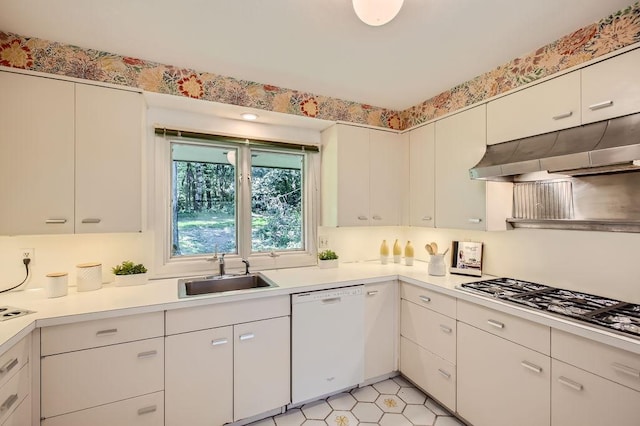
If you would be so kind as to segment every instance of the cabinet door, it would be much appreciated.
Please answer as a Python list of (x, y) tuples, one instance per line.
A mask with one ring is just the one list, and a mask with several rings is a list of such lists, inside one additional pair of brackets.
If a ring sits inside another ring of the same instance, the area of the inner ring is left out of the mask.
[(74, 83), (4, 72), (0, 73), (0, 160), (0, 235), (43, 234), (74, 233)]
[(582, 123), (588, 123), (607, 119), (618, 116), (626, 115), (640, 111), (640, 82), (637, 77), (637, 71), (640, 67), (640, 48), (582, 69)]
[(432, 123), (411, 131), (409, 135), (410, 140), (409, 153), (410, 157), (409, 161), (410, 177), (410, 226), (434, 227), (435, 222), (435, 125)]
[(551, 414), (551, 426), (596, 426), (603, 425), (630, 426), (637, 425), (640, 417), (640, 392), (638, 392), (562, 362), (553, 359), (552, 363)]
[(165, 421), (167, 426), (196, 425), (220, 425), (233, 421), (233, 327), (225, 327), (175, 335), (166, 337), (165, 344), (166, 357), (165, 372)]
[(403, 152), (406, 148), (398, 138), (397, 134), (384, 131), (370, 130), (369, 159), (369, 164), (370, 224), (381, 226), (395, 226), (400, 225), (402, 183), (400, 178), (403, 171)]
[(140, 93), (131, 92), (88, 85), (78, 84), (76, 88), (76, 199), (76, 233), (101, 232), (140, 232), (142, 215), (141, 210), (141, 166), (143, 115), (143, 99)]
[(377, 283), (365, 285), (365, 363), (364, 376), (367, 380), (390, 373), (396, 370), (395, 354), (397, 330), (397, 317), (396, 313), (397, 299), (397, 282), (392, 281)]
[(290, 316), (241, 324), (234, 326), (234, 363), (233, 367), (234, 375), (234, 421), (247, 418), (286, 405), (291, 401), (290, 394)]
[(542, 426), (550, 424), (550, 358), (537, 352), (459, 322), (458, 326), (457, 361), (457, 409), (459, 414), (475, 426)]
[(435, 130), (436, 138), (435, 148), (436, 156), (435, 174), (436, 178), (435, 195), (436, 227), (441, 228), (472, 229), (485, 230), (486, 212), (486, 186), (485, 181), (471, 180), (469, 176), (469, 169), (475, 165), (483, 156), (485, 149), (485, 131), (486, 127), (485, 114), (485, 106), (482, 105), (436, 122)]
[(31, 424), (31, 412), (32, 406), (31, 399), (31, 395), (28, 395), (18, 406), (6, 419), (2, 425), (3, 426), (25, 426)]
[(580, 80), (580, 72), (576, 71), (571, 73), (549, 80), (487, 103), (487, 144), (490, 145), (506, 141), (581, 125)]
[(338, 142), (337, 172), (338, 180), (337, 185), (338, 197), (337, 208), (338, 226), (368, 226), (371, 220), (369, 207), (370, 203), (369, 182), (370, 165), (369, 160), (370, 153), (369, 148), (369, 129), (343, 125), (338, 125), (337, 144)]

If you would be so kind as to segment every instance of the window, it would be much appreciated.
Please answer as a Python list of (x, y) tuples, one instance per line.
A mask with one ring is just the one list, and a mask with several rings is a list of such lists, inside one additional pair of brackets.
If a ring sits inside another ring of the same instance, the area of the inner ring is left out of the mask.
[(158, 175), (165, 176), (165, 183), (157, 181), (166, 193), (156, 202), (156, 207), (165, 213), (155, 217), (166, 224), (155, 228), (164, 234), (160, 240), (165, 246), (156, 252), (163, 254), (156, 267), (168, 275), (183, 274), (188, 270), (215, 270), (215, 266), (202, 260), (224, 253), (227, 260), (251, 259), (251, 265), (265, 267), (301, 266), (315, 263), (315, 246), (307, 242), (314, 241), (315, 225), (314, 199), (318, 197), (313, 170), (318, 168), (319, 156), (313, 151), (299, 146), (210, 136), (204, 139), (182, 136), (166, 136), (158, 139), (161, 143), (157, 149), (167, 158), (159, 162), (166, 168)]

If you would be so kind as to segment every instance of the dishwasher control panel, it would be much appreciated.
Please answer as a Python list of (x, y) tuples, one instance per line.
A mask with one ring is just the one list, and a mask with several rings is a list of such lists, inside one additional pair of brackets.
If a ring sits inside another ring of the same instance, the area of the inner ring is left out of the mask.
[(363, 295), (363, 285), (354, 286), (334, 289), (292, 294), (292, 303), (301, 303), (336, 298)]

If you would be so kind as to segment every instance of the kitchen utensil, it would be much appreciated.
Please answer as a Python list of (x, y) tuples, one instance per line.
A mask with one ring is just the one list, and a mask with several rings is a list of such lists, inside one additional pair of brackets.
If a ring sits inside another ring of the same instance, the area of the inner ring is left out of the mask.
[(428, 242), (425, 246), (426, 251), (430, 254), (428, 255), (433, 255), (435, 254), (433, 250), (433, 249), (429, 243)]
[(449, 246), (443, 253), (443, 256), (446, 255), (449, 250)]
[(431, 242), (433, 243), (430, 243), (432, 249), (434, 253), (434, 254), (438, 254), (438, 246), (436, 242)]

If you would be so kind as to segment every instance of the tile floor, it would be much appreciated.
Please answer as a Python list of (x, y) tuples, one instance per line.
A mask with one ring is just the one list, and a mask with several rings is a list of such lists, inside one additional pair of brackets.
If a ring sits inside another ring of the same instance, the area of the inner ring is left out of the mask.
[(409, 426), (415, 425), (426, 426), (463, 426), (465, 425), (415, 387), (400, 376), (371, 385), (335, 395), (326, 399), (306, 404), (299, 408), (292, 409), (283, 414), (253, 423), (249, 426), (354, 426), (358, 425)]

